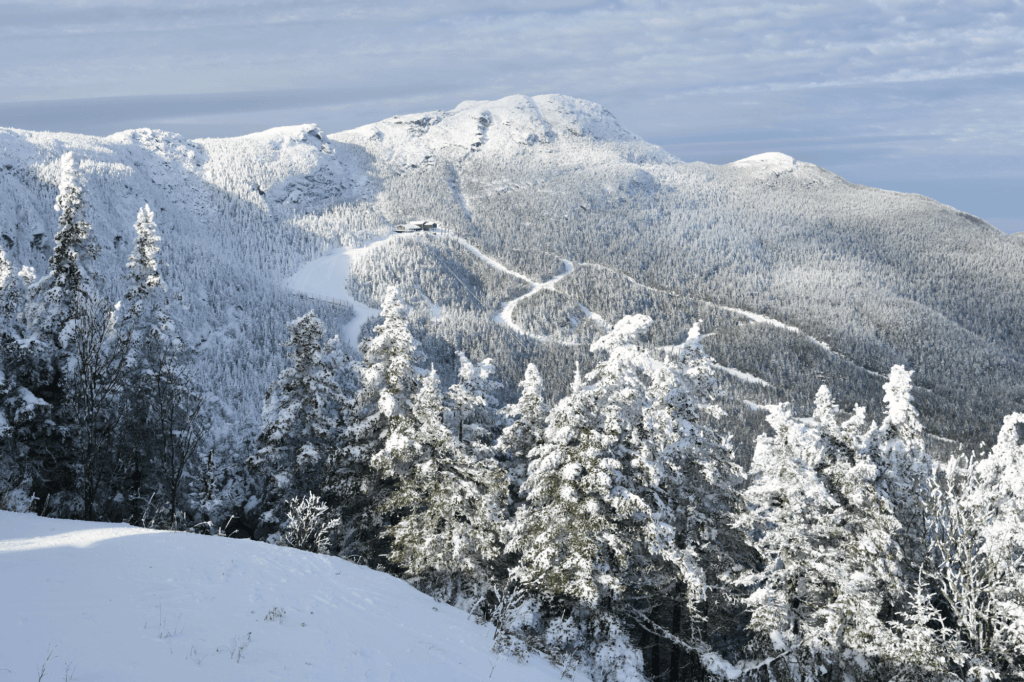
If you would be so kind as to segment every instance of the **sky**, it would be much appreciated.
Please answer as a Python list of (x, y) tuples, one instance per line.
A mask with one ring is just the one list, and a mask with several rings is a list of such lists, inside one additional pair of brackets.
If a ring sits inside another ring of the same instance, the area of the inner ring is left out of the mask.
[(1007, 233), (1024, 231), (1024, 0), (908, 0), (775, 2), (725, 0), (715, 1), (453, 0), (427, 2), (295, 0), (27, 0), (0, 0), (0, 126), (104, 135), (134, 127), (164, 128), (191, 138), (245, 134), (283, 125), (316, 123), (327, 132), (337, 132), (399, 114), (453, 108), (462, 101), (495, 99), (514, 94), (565, 94), (601, 103), (627, 128), (685, 160), (723, 163), (774, 150), (819, 165), (855, 183), (923, 194), (981, 217)]

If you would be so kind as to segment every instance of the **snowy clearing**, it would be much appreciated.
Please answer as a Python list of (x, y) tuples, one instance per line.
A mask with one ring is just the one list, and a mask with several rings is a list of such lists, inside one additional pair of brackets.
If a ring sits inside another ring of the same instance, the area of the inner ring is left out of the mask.
[(45, 664), (44, 680), (73, 679), (77, 682), (214, 680), (218, 682), (275, 680), (466, 681), (558, 680), (562, 672), (540, 658), (523, 665), (491, 652), (493, 628), (476, 624), (466, 613), (427, 597), (401, 580), (340, 559), (250, 541), (147, 530), (129, 526), (52, 519), (0, 511), (0, 572), (5, 584), (4, 616), (0, 621), (0, 680), (36, 680)]
[(352, 261), (362, 257), (376, 245), (388, 239), (402, 235), (392, 234), (358, 247), (339, 248), (332, 253), (304, 264), (299, 270), (284, 282), (284, 286), (288, 289), (320, 300), (351, 305), (355, 316), (344, 327), (341, 336), (343, 341), (349, 344), (353, 350), (358, 350), (358, 337), (363, 324), (369, 319), (379, 314), (379, 310), (370, 307), (356, 300), (349, 291), (348, 286)]

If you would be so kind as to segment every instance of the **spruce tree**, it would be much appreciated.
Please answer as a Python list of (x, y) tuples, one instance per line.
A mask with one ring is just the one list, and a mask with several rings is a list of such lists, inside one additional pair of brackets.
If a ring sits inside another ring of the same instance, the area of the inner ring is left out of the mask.
[(67, 152), (60, 159), (61, 172), (54, 209), (58, 212), (58, 231), (54, 238), (53, 252), (49, 260), (49, 274), (35, 285), (40, 290), (43, 309), (39, 314), (38, 325), (53, 336), (57, 346), (65, 346), (72, 329), (67, 328), (67, 324), (82, 316), (86, 302), (95, 298), (88, 273), (82, 269), (80, 259), (87, 251), (86, 241), (90, 234), (91, 225), (80, 216), (84, 206), (82, 190), (78, 183), (78, 174), (72, 152)]
[(925, 558), (927, 542), (927, 520), (924, 513), (924, 501), (928, 495), (928, 485), (933, 463), (924, 446), (923, 429), (913, 404), (911, 372), (901, 365), (893, 365), (887, 383), (883, 386), (884, 394), (883, 400), (887, 407), (886, 416), (880, 425), (871, 427), (865, 436), (862, 450), (881, 473), (880, 484), (881, 493), (888, 499), (901, 526), (898, 532), (898, 540), (907, 562), (906, 569), (911, 576), (914, 572), (912, 566), (920, 566)]
[(891, 480), (877, 463), (875, 426), (863, 435), (864, 409), (859, 407), (850, 419), (839, 425), (829, 390), (820, 388), (813, 417), (798, 421), (786, 405), (772, 407), (768, 420), (776, 435), (759, 437), (751, 469), (751, 484), (743, 492), (748, 508), (738, 521), (762, 559), (762, 567), (738, 579), (754, 590), (745, 600), (751, 612), (750, 628), (765, 653), (785, 651), (778, 664), (798, 677), (815, 676), (826, 670), (831, 679), (876, 679), (887, 669), (915, 666), (919, 672), (932, 666), (927, 655), (899, 647), (900, 636), (910, 640), (923, 626), (912, 617), (913, 582), (907, 579), (896, 503), (891, 497)]
[(395, 486), (383, 503), (383, 508), (397, 519), (386, 531), (392, 542), (389, 559), (423, 581), (429, 592), (452, 603), (468, 599), (475, 601), (486, 595), (494, 574), (494, 563), (501, 553), (500, 535), (506, 521), (505, 514), (508, 498), (508, 487), (506, 475), (492, 458), (480, 459), (446, 427), (442, 420), (442, 401), (436, 371), (431, 371), (423, 380), (413, 404), (412, 421), (393, 430), (385, 445), (384, 454), (376, 460), (383, 475), (395, 480)]
[(124, 298), (128, 301), (128, 308), (124, 313), (126, 318), (137, 317), (144, 313), (144, 306), (149, 295), (162, 285), (162, 281), (156, 256), (160, 249), (157, 245), (162, 239), (156, 232), (156, 226), (153, 213), (147, 203), (139, 210), (134, 228), (136, 232), (133, 251), (126, 266), (129, 272), (129, 288)]
[(501, 384), (489, 378), (496, 370), (489, 357), (478, 364), (470, 361), (463, 352), (458, 352), (460, 366), (457, 383), (451, 386), (447, 393), (445, 404), (446, 421), (449, 428), (462, 443), (464, 443), (480, 457), (491, 457), (489, 448), (500, 430), (505, 424), (504, 418), (497, 409), (497, 401), (493, 394), (501, 389)]
[(27, 511), (36, 505), (34, 494), (42, 475), (42, 458), (39, 450), (52, 431), (51, 404), (40, 396), (44, 394), (52, 398), (52, 393), (47, 391), (54, 379), (51, 348), (36, 334), (32, 334), (25, 326), (24, 307), (27, 297), (26, 285), (31, 283), (31, 278), (14, 275), (4, 252), (0, 249), (0, 509)]
[(526, 479), (528, 454), (542, 442), (545, 424), (549, 410), (544, 400), (543, 391), (543, 380), (537, 368), (533, 363), (529, 363), (520, 386), (520, 397), (516, 403), (507, 406), (501, 411), (511, 423), (504, 428), (495, 446), (496, 457), (508, 473), (514, 505), (518, 506), (522, 500), (519, 496), (519, 489)]
[[(690, 606), (705, 599), (708, 582), (701, 555), (727, 532), (735, 496), (729, 492), (739, 473), (712, 430), (698, 414), (707, 408), (709, 365), (694, 334), (682, 348), (672, 349), (659, 361), (639, 345), (652, 320), (638, 314), (621, 319), (610, 332), (593, 343), (590, 350), (608, 354), (585, 378), (576, 377), (572, 390), (548, 415), (544, 441), (530, 452), (529, 474), (522, 488), (527, 503), (519, 509), (508, 549), (520, 554), (519, 564), (510, 572), (514, 579), (553, 602), (568, 600), (578, 628), (625, 632), (615, 619), (626, 619), (644, 627), (657, 629), (649, 617), (650, 604), (685, 583)], [(629, 640), (598, 639), (590, 642), (598, 677), (621, 673), (600, 666), (602, 651), (627, 651)], [(615, 656), (616, 664), (630, 669), (631, 656)], [(692, 497), (707, 492), (707, 507)]]
[(413, 430), (413, 400), (425, 371), (418, 366), (424, 357), (409, 328), (408, 310), (396, 287), (388, 287), (381, 309), (382, 322), (374, 328), (374, 336), (361, 342), (362, 361), (357, 365), (359, 389), (350, 407), (343, 435), (329, 466), (327, 493), (331, 506), (343, 516), (342, 552), (348, 555), (360, 555), (373, 562), (387, 551), (379, 539), (388, 522), (377, 503), (386, 497), (395, 480), (385, 480), (390, 469), (388, 439)]
[(257, 531), (260, 536), (275, 531), (286, 518), (288, 501), (294, 498), (304, 498), (310, 493), (321, 495), (325, 481), (325, 466), (339, 443), (339, 426), (344, 400), (327, 357), (337, 351), (337, 339), (324, 342), (325, 328), (321, 320), (312, 311), (288, 323), (289, 366), (281, 370), (277, 379), (268, 389), (263, 408), (263, 425), (258, 441), (258, 449), (246, 462), (264, 477), (267, 485), (261, 529)]

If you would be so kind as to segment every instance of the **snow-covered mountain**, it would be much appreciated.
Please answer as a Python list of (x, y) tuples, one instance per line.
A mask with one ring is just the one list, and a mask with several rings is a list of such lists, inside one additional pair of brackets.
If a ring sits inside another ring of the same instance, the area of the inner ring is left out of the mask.
[[(1024, 407), (1024, 246), (982, 221), (926, 198), (856, 186), (819, 167), (772, 152), (722, 166), (682, 162), (625, 130), (600, 105), (556, 95), (464, 103), (452, 110), (401, 116), (329, 136), (313, 125), (286, 127), (238, 138), (191, 140), (160, 131), (134, 130), (104, 138), (0, 129), (0, 244), (12, 262), (44, 271), (56, 223), (52, 207), (60, 155), (71, 150), (79, 160), (96, 241), (103, 249), (95, 265), (115, 292), (130, 250), (134, 213), (146, 202), (156, 211), (168, 291), (182, 296), (180, 326), (201, 352), (204, 379), (219, 401), (223, 440), (245, 438), (256, 427), (263, 390), (280, 366), (284, 323), (314, 306), (332, 330), (352, 342), (378, 306), (387, 283), (398, 283), (418, 310), (417, 329), (443, 377), (452, 378), (456, 345), (474, 357), (494, 357), (505, 386), (515, 386), (528, 359), (538, 363), (555, 392), (564, 389), (575, 361), (588, 365), (587, 341), (624, 314), (644, 312), (658, 319), (654, 342), (679, 341), (695, 318), (702, 319), (708, 348), (723, 369), (735, 431), (761, 431), (763, 413), (747, 408), (785, 399), (805, 406), (821, 382), (829, 383), (845, 408), (857, 401), (874, 409), (889, 365), (902, 362), (915, 369), (919, 403), (929, 430), (953, 438), (989, 440), (1000, 415)], [(414, 220), (437, 221), (435, 233), (393, 235), (394, 226)]]
[(12, 680), (61, 679), (82, 681), (161, 680), (356, 680), (405, 682), (503, 680), (559, 680), (563, 674), (540, 656), (524, 664), (492, 652), (493, 626), (479, 625), (465, 613), (422, 594), (402, 580), (341, 559), (255, 542), (149, 530), (126, 525), (68, 521), (0, 511), (0, 569), (8, 586), (0, 628), (0, 672)]

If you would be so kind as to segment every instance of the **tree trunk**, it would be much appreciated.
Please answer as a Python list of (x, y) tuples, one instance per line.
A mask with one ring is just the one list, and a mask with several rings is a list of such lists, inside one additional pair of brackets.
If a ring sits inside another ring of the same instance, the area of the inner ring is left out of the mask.
[[(668, 673), (668, 682), (679, 682), (680, 666), (680, 657), (681, 651), (678, 645), (673, 644), (671, 648), (670, 663)], [(671, 631), (677, 638), (680, 634), (681, 622), (681, 605), (676, 601), (673, 605)]]

